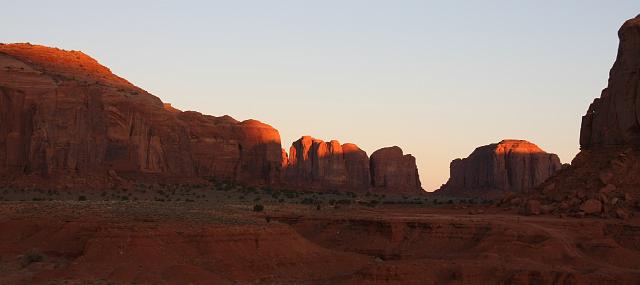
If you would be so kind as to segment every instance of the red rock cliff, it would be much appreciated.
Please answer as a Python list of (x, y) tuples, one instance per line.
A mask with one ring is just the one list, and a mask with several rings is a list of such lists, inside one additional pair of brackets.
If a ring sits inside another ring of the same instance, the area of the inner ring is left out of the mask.
[(2, 183), (54, 185), (59, 182), (66, 185), (103, 186), (122, 178), (134, 181), (147, 178), (192, 179), (212, 177), (249, 183), (274, 183), (279, 179), (282, 165), (279, 132), (268, 125), (252, 120), (239, 122), (227, 116), (215, 117), (193, 112), (182, 112), (162, 103), (159, 99), (113, 74), (105, 67), (83, 53), (27, 44), (0, 44), (0, 175)]
[(325, 142), (308, 136), (304, 136), (292, 144), (288, 159), (283, 156), (286, 163), (284, 183), (290, 186), (307, 187), (318, 190), (334, 190), (365, 191), (369, 190), (391, 194), (423, 194), (414, 157), (410, 155), (404, 155), (399, 147), (384, 148), (373, 153), (370, 160), (364, 151), (354, 144), (341, 144), (337, 141)]
[(372, 153), (370, 163), (372, 182), (372, 187), (376, 190), (382, 190), (391, 193), (416, 194), (423, 193), (417, 167), (415, 158), (409, 154), (404, 155), (402, 149), (396, 146), (383, 148)]
[(454, 160), (450, 167), (450, 179), (438, 192), (442, 194), (455, 195), (463, 194), (480, 196), (492, 191), (511, 191), (515, 192), (526, 191), (539, 185), (562, 167), (558, 156), (544, 151), (534, 144), (523, 140), (504, 140), (499, 143), (479, 147), (467, 158)]
[(618, 31), (620, 41), (616, 60), (611, 69), (607, 88), (603, 90), (600, 98), (595, 99), (582, 119), (580, 138), (581, 151), (573, 160), (571, 166), (546, 182), (529, 198), (534, 199), (557, 212), (576, 216), (593, 215), (604, 217), (628, 218), (640, 208), (640, 149), (640, 142), (640, 16), (626, 21)]
[(620, 41), (617, 58), (610, 72), (608, 87), (602, 91), (601, 97), (594, 100), (582, 120), (582, 126), (580, 136), (580, 144), (583, 149), (589, 149), (601, 147), (627, 145), (640, 145), (640, 28), (640, 16), (626, 22), (620, 29), (618, 33)]
[(304, 136), (291, 145), (288, 163), (285, 170), (285, 180), (287, 184), (294, 186), (301, 186), (319, 189), (338, 190), (367, 190), (369, 185), (369, 160), (367, 154), (362, 150), (353, 144), (347, 144), (341, 145), (338, 141), (334, 140), (327, 142), (313, 138), (309, 136)]

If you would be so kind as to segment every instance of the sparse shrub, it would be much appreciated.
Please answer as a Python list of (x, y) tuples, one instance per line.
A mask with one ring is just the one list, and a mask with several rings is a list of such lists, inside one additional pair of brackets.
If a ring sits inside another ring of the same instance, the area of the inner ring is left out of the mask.
[(86, 196), (82, 195), (78, 197), (78, 201), (86, 201), (87, 200)]
[(24, 261), (25, 265), (29, 265), (29, 264), (43, 261), (44, 257), (43, 254), (38, 251), (34, 249), (30, 250), (24, 255)]
[(367, 202), (367, 206), (370, 207), (376, 207), (379, 203), (379, 201), (377, 200), (371, 200), (368, 204)]
[(263, 212), (264, 210), (264, 206), (261, 204), (256, 204), (255, 206), (254, 204), (253, 211), (256, 212)]
[(348, 205), (353, 203), (353, 201), (349, 199), (343, 199), (336, 201), (336, 204), (341, 204)]

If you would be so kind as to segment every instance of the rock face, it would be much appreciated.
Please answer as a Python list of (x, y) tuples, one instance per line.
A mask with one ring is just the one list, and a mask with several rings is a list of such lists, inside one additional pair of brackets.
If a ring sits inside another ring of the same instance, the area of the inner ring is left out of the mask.
[(618, 32), (620, 42), (616, 60), (611, 70), (607, 88), (603, 90), (600, 98), (595, 99), (582, 119), (580, 138), (581, 151), (573, 160), (571, 166), (545, 183), (538, 192), (532, 194), (537, 199), (551, 205), (559, 204), (558, 213), (576, 216), (593, 215), (604, 217), (628, 218), (640, 208), (640, 149), (640, 77), (640, 16), (625, 22)]
[(290, 149), (288, 164), (285, 170), (285, 179), (287, 184), (294, 186), (301, 186), (319, 189), (331, 189), (340, 190), (345, 188), (353, 190), (366, 190), (369, 185), (369, 160), (365, 152), (353, 144), (347, 144), (341, 145), (338, 141), (334, 140), (327, 142), (307, 136), (303, 136), (302, 138), (294, 142)]
[[(83, 53), (27, 44), (0, 44), (0, 185), (23, 187), (103, 188), (131, 183), (200, 183), (212, 178), (246, 184), (285, 185), (325, 190), (369, 190), (371, 185), (369, 159), (366, 153), (353, 144), (341, 144), (336, 141), (324, 142), (307, 136), (292, 144), (290, 157), (281, 147), (280, 136), (277, 130), (256, 120), (238, 121), (228, 116), (214, 117), (191, 111), (182, 112), (116, 75), (93, 59)], [(399, 177), (388, 186), (400, 189)], [(401, 170), (388, 170), (392, 173), (402, 174)]]
[(608, 87), (602, 91), (601, 97), (594, 100), (582, 120), (582, 126), (580, 136), (580, 146), (585, 150), (603, 147), (627, 145), (640, 146), (640, 74), (637, 70), (640, 70), (640, 16), (626, 22), (620, 29), (618, 33), (620, 41), (617, 58), (611, 70)]
[(228, 116), (215, 117), (193, 112), (182, 112), (163, 103), (157, 98), (112, 73), (93, 59), (82, 53), (26, 44), (0, 45), (0, 175), (3, 184), (36, 185), (77, 185), (101, 187), (122, 179), (135, 181), (152, 178), (156, 181), (163, 179), (189, 179), (214, 178), (251, 183), (274, 183), (280, 179), (282, 160), (279, 132), (272, 127), (254, 120), (239, 122)]
[(418, 193), (422, 192), (421, 184), (419, 177), (415, 158), (409, 154), (404, 155), (402, 150), (396, 146), (383, 148), (372, 153), (370, 162), (371, 176), (371, 184), (374, 189), (384, 189), (384, 191), (399, 193)]
[(442, 194), (455, 195), (464, 194), (474, 196), (482, 196), (488, 192), (497, 191), (520, 192), (529, 190), (541, 184), (562, 167), (558, 156), (544, 151), (534, 144), (523, 140), (504, 140), (499, 143), (479, 147), (467, 158), (454, 160), (450, 167), (450, 179), (438, 192)]
[(334, 140), (327, 142), (307, 136), (306, 135), (292, 144), (287, 164), (285, 168), (285, 184), (292, 186), (303, 187), (324, 190), (342, 190), (365, 191), (369, 190), (400, 194), (418, 194), (422, 193), (416, 167), (415, 160), (411, 155), (404, 155), (399, 147), (384, 148), (373, 153), (370, 160), (366, 153), (354, 144), (347, 143), (341, 145), (338, 141)]

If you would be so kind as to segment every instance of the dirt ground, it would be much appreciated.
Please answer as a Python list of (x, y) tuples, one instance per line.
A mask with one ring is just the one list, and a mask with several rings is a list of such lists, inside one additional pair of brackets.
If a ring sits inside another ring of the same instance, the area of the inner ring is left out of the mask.
[(347, 194), (321, 195), (316, 193), (294, 194), (239, 190), (219, 191), (164, 191), (149, 190), (113, 195), (100, 192), (63, 192), (54, 194), (36, 189), (29, 191), (4, 192), (0, 206), (0, 284), (640, 284), (640, 219), (625, 220), (590, 218), (560, 218), (552, 216), (525, 217), (511, 211), (476, 202), (440, 201), (434, 203), (433, 198), (392, 197)]

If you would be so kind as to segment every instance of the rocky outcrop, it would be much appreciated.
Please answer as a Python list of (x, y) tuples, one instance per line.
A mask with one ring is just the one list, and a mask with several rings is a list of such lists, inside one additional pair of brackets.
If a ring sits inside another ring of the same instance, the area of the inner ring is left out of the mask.
[(0, 175), (3, 184), (62, 186), (84, 186), (104, 187), (118, 181), (143, 181), (151, 177), (156, 182), (164, 180), (200, 180), (204, 178), (213, 178), (251, 183), (275, 183), (280, 179), (282, 160), (279, 132), (270, 126), (254, 120), (239, 122), (228, 116), (218, 117), (203, 115), (196, 112), (182, 112), (162, 102), (156, 97), (113, 74), (105, 67), (83, 53), (27, 44), (0, 45)]
[(580, 217), (591, 215), (603, 217), (628, 218), (640, 209), (640, 153), (638, 149), (640, 142), (640, 16), (625, 22), (618, 32), (620, 42), (616, 60), (611, 70), (607, 88), (603, 90), (600, 98), (595, 99), (582, 119), (580, 138), (581, 151), (573, 160), (571, 166), (543, 184), (535, 193), (525, 198), (538, 200), (552, 209), (552, 213)]
[(580, 145), (584, 150), (606, 147), (631, 145), (636, 146), (640, 145), (640, 74), (637, 70), (640, 70), (640, 16), (626, 22), (620, 29), (618, 33), (620, 41), (617, 58), (611, 70), (608, 87), (602, 91), (601, 97), (594, 100), (582, 120), (582, 126), (580, 136)]
[(520, 192), (529, 190), (541, 184), (562, 167), (558, 156), (544, 151), (534, 144), (523, 140), (504, 140), (499, 143), (479, 147), (467, 158), (454, 160), (450, 167), (450, 179), (437, 193), (449, 195), (483, 196), (491, 192)]
[(285, 170), (285, 176), (286, 184), (294, 186), (302, 186), (317, 189), (342, 190), (346, 189), (355, 190), (367, 190), (369, 183), (369, 160), (365, 152), (353, 144), (347, 144), (341, 145), (338, 141), (334, 140), (327, 142), (307, 136), (303, 136), (302, 138), (294, 142), (291, 147), (287, 166)]
[(228, 116), (214, 117), (191, 111), (181, 111), (119, 77), (93, 59), (83, 53), (27, 44), (0, 44), (0, 185), (66, 188), (102, 188), (137, 183), (200, 183), (212, 179), (230, 181), (246, 184), (261, 184), (295, 186), (307, 189), (365, 191), (371, 188), (369, 159), (366, 153), (353, 144), (341, 144), (336, 141), (324, 142), (306, 136), (293, 144), (289, 157), (282, 148), (278, 131), (270, 126), (255, 120), (238, 121)]
[(285, 168), (284, 183), (290, 186), (303, 187), (319, 190), (327, 190), (380, 191), (391, 194), (418, 194), (423, 193), (420, 186), (415, 159), (410, 155), (404, 155), (399, 147), (384, 148), (373, 153), (370, 160), (366, 153), (354, 144), (348, 143), (341, 145), (338, 141), (334, 140), (327, 142), (308, 136), (304, 136), (292, 144), (288, 159), (282, 159), (288, 163)]
[(384, 192), (395, 193), (415, 194), (423, 192), (420, 182), (415, 158), (411, 154), (404, 155), (402, 149), (396, 146), (383, 148), (372, 153), (370, 163), (372, 187), (376, 190), (383, 190)]

